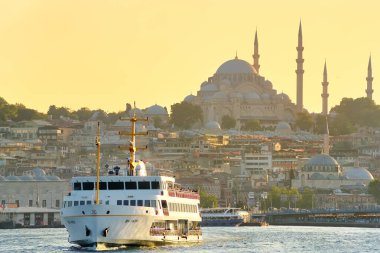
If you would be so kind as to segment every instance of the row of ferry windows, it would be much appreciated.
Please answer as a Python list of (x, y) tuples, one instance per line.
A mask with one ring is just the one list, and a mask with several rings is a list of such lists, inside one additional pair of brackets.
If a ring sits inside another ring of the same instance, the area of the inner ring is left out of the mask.
[[(156, 181), (138, 181), (140, 182), (132, 181), (128, 181), (126, 182), (100, 182), (99, 185), (99, 189), (102, 190), (138, 190), (136, 189), (145, 190), (156, 189), (160, 189), (160, 182)], [(93, 182), (74, 182), (73, 189), (74, 187), (74, 191), (87, 190), (94, 190), (95, 188), (95, 183)]]
[[(117, 205), (134, 206), (157, 207), (157, 204), (156, 200), (117, 200)], [(86, 201), (64, 201), (64, 207), (80, 206), (85, 205), (91, 205), (92, 203), (91, 199)], [(106, 199), (105, 204), (108, 205), (110, 204), (109, 200), (107, 200)], [(100, 204), (104, 203), (102, 202), (104, 201), (100, 200)], [(92, 202), (95, 204), (95, 201)]]
[[(132, 206), (138, 206), (153, 207), (155, 208), (159, 206), (161, 208), (160, 202), (159, 201), (157, 205), (157, 200), (117, 200), (117, 205)], [(195, 205), (186, 204), (178, 203), (169, 203), (169, 210), (175, 212), (186, 212), (197, 213), (197, 206)], [(91, 205), (93, 201), (89, 200), (86, 200), (88, 201), (65, 201), (64, 203), (64, 207), (80, 206), (85, 205)], [(104, 203), (109, 206), (109, 200), (108, 200)], [(100, 200), (100, 204), (102, 204), (102, 200)]]
[(186, 212), (197, 213), (197, 206), (195, 205), (186, 204), (178, 203), (169, 203), (169, 210), (175, 212)]

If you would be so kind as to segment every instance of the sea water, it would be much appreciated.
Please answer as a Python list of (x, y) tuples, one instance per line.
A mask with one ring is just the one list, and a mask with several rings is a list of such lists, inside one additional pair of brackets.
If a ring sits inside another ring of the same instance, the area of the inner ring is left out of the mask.
[[(344, 228), (322, 227), (300, 227), (278, 226), (269, 226), (267, 227), (208, 227), (202, 228), (204, 241), (202, 243), (189, 245), (172, 245), (152, 247), (137, 247), (105, 249), (106, 251), (115, 252), (143, 253), (148, 252), (176, 252), (185, 253), (190, 252), (219, 253), (260, 252), (311, 252), (315, 253), (340, 252), (380, 252), (380, 228)], [(0, 252), (39, 252), (43, 253), (62, 252), (85, 252), (89, 250), (79, 249), (68, 243), (67, 239), (68, 235), (66, 229), (62, 228), (55, 228), (53, 229), (22, 229), (0, 230)]]

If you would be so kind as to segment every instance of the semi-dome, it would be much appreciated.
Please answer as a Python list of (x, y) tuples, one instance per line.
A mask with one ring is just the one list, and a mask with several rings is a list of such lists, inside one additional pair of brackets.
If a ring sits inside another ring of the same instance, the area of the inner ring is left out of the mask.
[(221, 66), (217, 69), (216, 74), (233, 74), (238, 73), (251, 74), (257, 73), (256, 72), (252, 66), (247, 62), (246, 61), (235, 58), (235, 59), (224, 62)]
[(247, 100), (260, 100), (260, 97), (256, 92), (252, 91), (253, 92), (249, 92), (244, 94), (244, 98)]
[(351, 167), (349, 168), (345, 168), (344, 171), (344, 175), (347, 179), (358, 180), (373, 180), (374, 178), (370, 172), (366, 169), (362, 168)]
[(206, 124), (206, 129), (211, 130), (220, 130), (221, 128), (219, 123), (215, 121), (211, 121)]
[(151, 106), (146, 109), (147, 114), (152, 115), (167, 115), (167, 112), (164, 107), (163, 107), (159, 105), (155, 104), (156, 105)]
[(290, 127), (289, 123), (282, 121), (280, 122), (276, 125), (275, 131), (278, 132), (290, 132), (291, 130), (291, 125)]
[(197, 97), (191, 94), (187, 96), (186, 96), (184, 100), (184, 101), (189, 102), (191, 102)]
[(201, 90), (202, 91), (217, 91), (218, 89), (215, 84), (205, 84), (207, 85), (202, 85)]
[(227, 95), (226, 92), (222, 91), (220, 91), (216, 93), (211, 97), (214, 99), (219, 99), (223, 100), (227, 99)]

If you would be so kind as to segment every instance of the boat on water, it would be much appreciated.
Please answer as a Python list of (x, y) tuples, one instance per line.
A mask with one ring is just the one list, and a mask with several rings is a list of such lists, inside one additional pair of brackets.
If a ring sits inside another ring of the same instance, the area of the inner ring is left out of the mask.
[(249, 217), (249, 213), (239, 208), (207, 208), (201, 210), (202, 221), (201, 224), (203, 226), (238, 226), (244, 223), (248, 222)]
[(135, 124), (138, 120), (135, 113), (131, 119), (131, 133), (120, 132), (131, 137), (128, 148), (130, 154), (127, 170), (121, 171), (119, 167), (115, 167), (105, 176), (100, 176), (100, 135), (99, 124), (96, 138), (97, 154), (97, 176), (75, 177), (71, 180), (72, 189), (64, 199), (64, 204), (61, 210), (61, 219), (69, 234), (68, 242), (84, 247), (93, 247), (97, 248), (121, 246), (125, 245), (144, 246), (160, 245), (168, 243), (179, 243), (198, 242), (202, 241), (202, 234), (200, 226), (201, 218), (199, 210), (200, 197), (197, 191), (182, 189), (180, 185), (175, 183), (175, 178), (168, 176), (148, 176), (143, 162), (136, 159), (135, 136), (140, 134), (135, 132)]

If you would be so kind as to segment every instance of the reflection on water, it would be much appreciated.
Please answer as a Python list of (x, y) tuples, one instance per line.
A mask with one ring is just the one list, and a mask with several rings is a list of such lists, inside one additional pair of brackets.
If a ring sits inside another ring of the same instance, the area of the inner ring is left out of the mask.
[[(177, 252), (184, 253), (188, 252), (215, 253), (224, 252), (228, 253), (247, 252), (361, 252), (380, 252), (380, 229), (372, 228), (343, 228), (321, 227), (292, 227), (271, 226), (267, 227), (209, 227), (203, 228), (203, 235), (204, 241), (198, 244), (184, 245), (171, 245), (152, 247), (125, 247), (108, 249), (104, 248), (103, 251), (114, 252), (142, 253), (147, 252)], [(87, 252), (92, 249), (79, 249), (75, 247), (67, 242), (67, 233), (65, 229), (16, 229), (14, 230), (0, 230), (0, 252)]]

